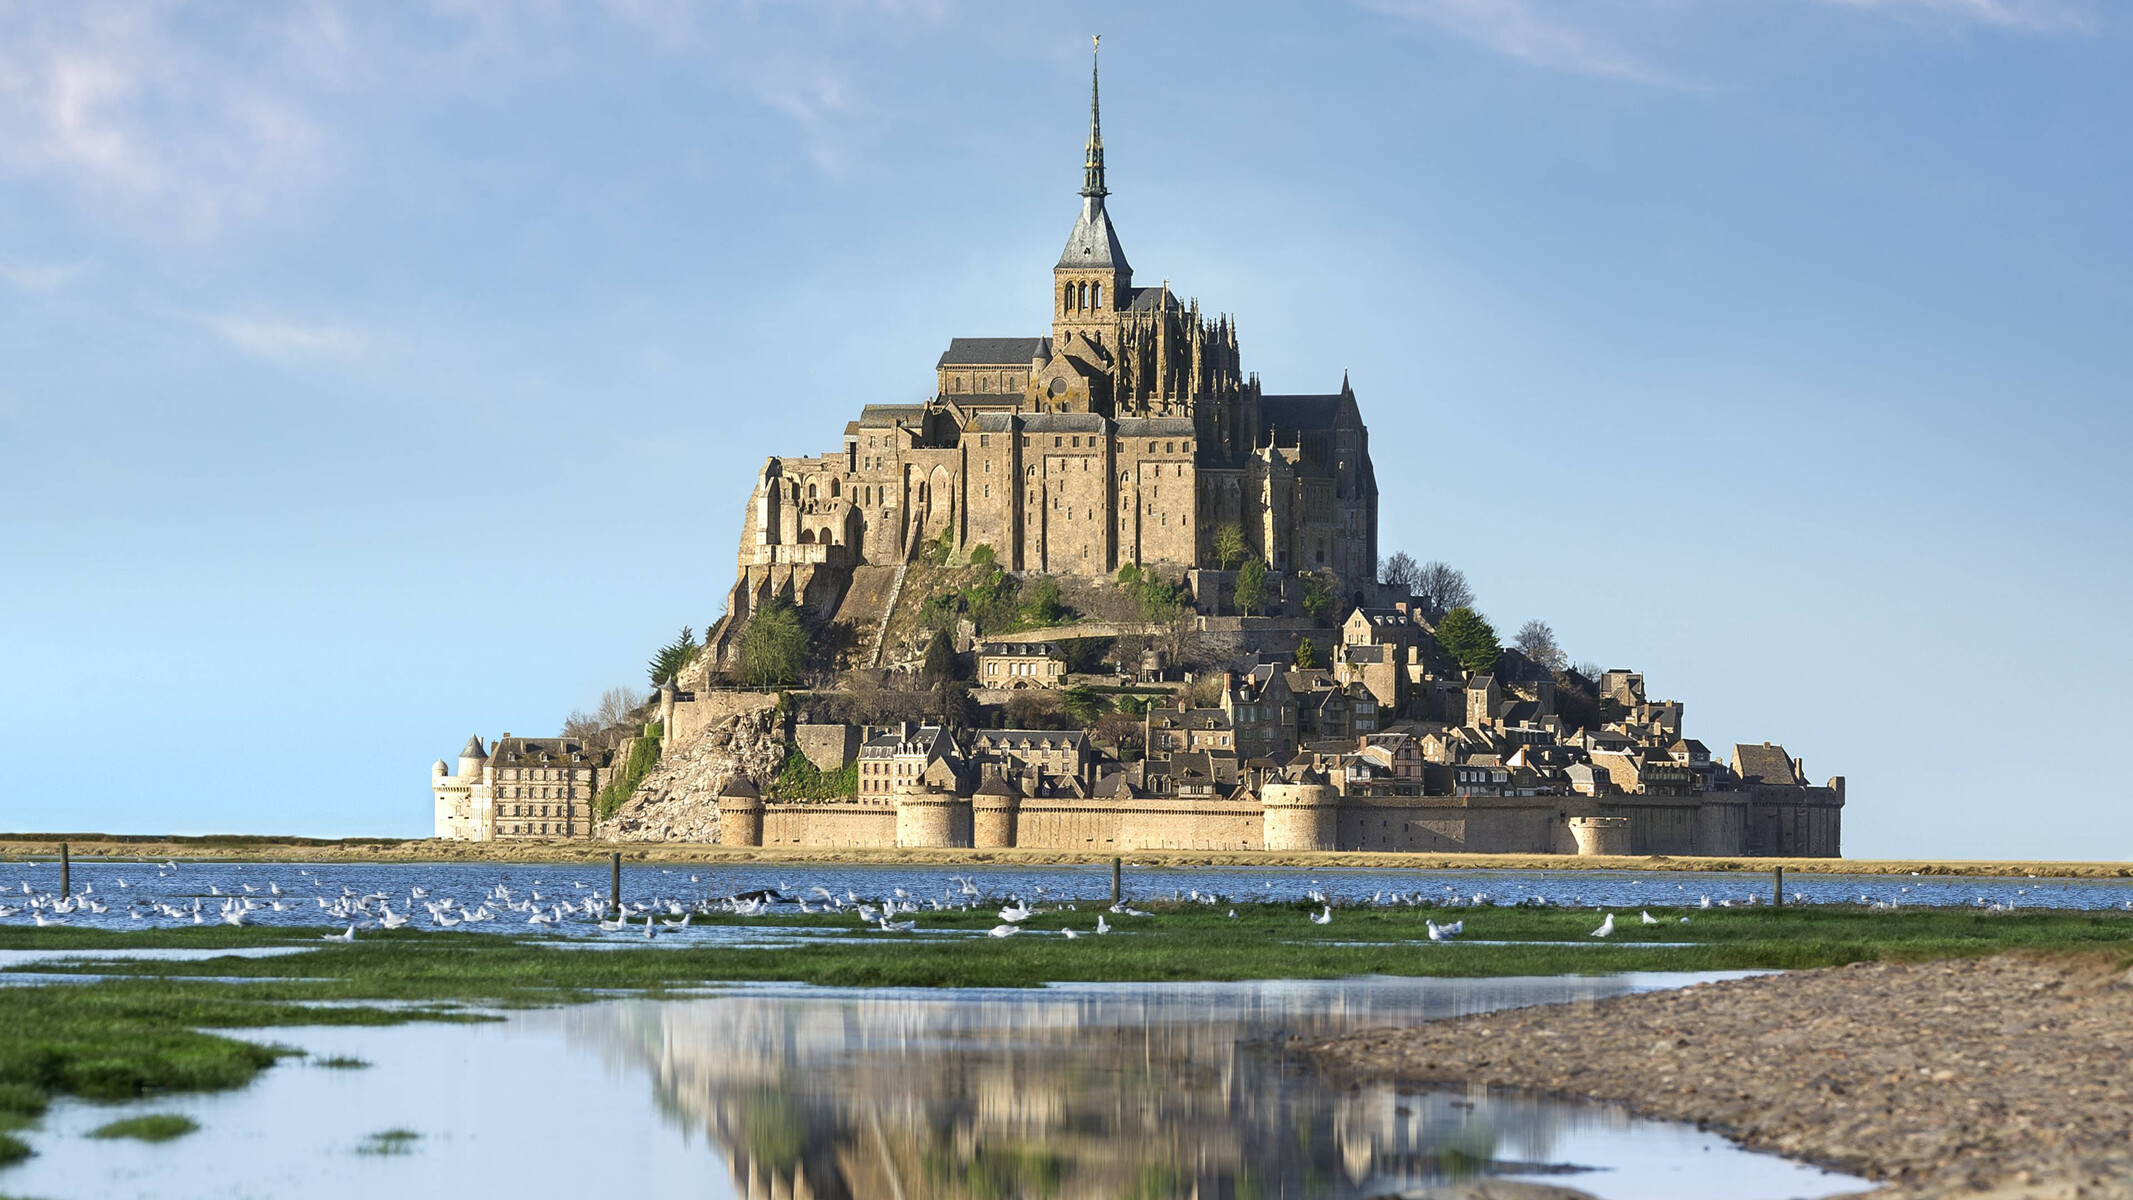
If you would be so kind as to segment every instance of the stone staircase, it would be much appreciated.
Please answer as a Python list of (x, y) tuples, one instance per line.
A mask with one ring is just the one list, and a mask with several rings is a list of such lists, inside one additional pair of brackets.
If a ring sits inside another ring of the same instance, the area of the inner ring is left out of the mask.
[(897, 564), (892, 582), (875, 630), (874, 642), (869, 661), (870, 668), (880, 668), (883, 657), (891, 619), (895, 613), (905, 581), (908, 565), (908, 560)]

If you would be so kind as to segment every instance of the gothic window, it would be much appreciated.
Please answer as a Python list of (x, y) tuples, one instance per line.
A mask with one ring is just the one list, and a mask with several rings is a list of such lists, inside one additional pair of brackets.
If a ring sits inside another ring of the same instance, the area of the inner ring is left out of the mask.
[(810, 499), (817, 499), (817, 484), (810, 482), (807, 486), (807, 497)]
[(831, 498), (839, 498), (841, 494), (841, 484), (839, 480), (831, 479), (829, 487), (829, 493)]
[(1102, 285), (1099, 283), (1093, 287), (1093, 307), (1101, 309), (1103, 304), (1102, 293)]
[(1088, 285), (1084, 282), (1080, 287), (1079, 293), (1078, 306), (1083, 309), (1087, 309), (1089, 305)]

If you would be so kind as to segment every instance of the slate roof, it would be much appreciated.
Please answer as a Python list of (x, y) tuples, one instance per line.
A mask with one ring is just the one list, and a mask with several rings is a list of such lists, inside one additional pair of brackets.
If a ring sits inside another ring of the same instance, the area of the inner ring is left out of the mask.
[(1057, 265), (1064, 268), (1090, 268), (1109, 269), (1130, 273), (1131, 269), (1100, 196), (1085, 198), (1083, 207)]
[(493, 748), (491, 761), (498, 764), (537, 765), (589, 761), (585, 747), (577, 739), (563, 738), (500, 738)]
[(485, 759), (489, 756), (484, 749), (481, 740), (478, 735), (470, 737), (469, 741), (459, 754), (461, 758)]
[[(976, 653), (982, 656), (1045, 658), (1061, 658), (1058, 644), (1050, 642), (985, 642), (977, 647)], [(998, 731), (1003, 735), (1036, 736), (1026, 731)]]
[(1795, 774), (1790, 756), (1783, 747), (1768, 742), (1754, 745), (1736, 744), (1733, 765), (1735, 773), (1743, 779), (1759, 778), (1764, 784), (1779, 785), (1797, 785), (1803, 782)]
[(1033, 748), (1046, 750), (1078, 747), (1088, 739), (1086, 731), (1068, 731), (1003, 729), (975, 731), (973, 745), (975, 749), (990, 749), (1005, 748), (1028, 749)]
[(1118, 433), (1123, 437), (1181, 436), (1192, 436), (1195, 432), (1194, 422), (1191, 418), (1168, 417), (1124, 418), (1116, 422)]
[[(1130, 301), (1122, 307), (1129, 311), (1142, 312), (1152, 312), (1157, 310), (1168, 293), (1166, 287), (1139, 287), (1132, 289)], [(1171, 295), (1169, 304), (1173, 307), (1178, 307), (1175, 297)]]
[(871, 404), (863, 407), (860, 422), (861, 426), (886, 426), (899, 421), (910, 423), (922, 422), (926, 412), (925, 405), (899, 405)]
[(1261, 400), (1261, 427), (1271, 429), (1321, 431), (1334, 429), (1340, 415), (1343, 397), (1339, 394), (1300, 395), (1262, 395)]
[(1046, 337), (1018, 338), (1014, 337), (972, 338), (952, 338), (948, 348), (939, 358), (936, 366), (1029, 366), (1033, 360), (1043, 354)]

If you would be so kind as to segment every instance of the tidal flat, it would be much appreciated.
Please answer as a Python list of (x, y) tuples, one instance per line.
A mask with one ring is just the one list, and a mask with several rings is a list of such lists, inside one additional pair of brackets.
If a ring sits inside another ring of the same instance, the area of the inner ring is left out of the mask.
[[(1601, 913), (1550, 906), (1353, 905), (1139, 902), (1136, 916), (1084, 901), (1038, 905), (1013, 936), (990, 937), (1000, 918), (988, 908), (917, 913), (918, 928), (888, 933), (847, 913), (693, 914), (688, 927), (643, 938), (640, 924), (615, 932), (473, 934), (456, 929), (359, 930), (351, 942), (321, 940), (343, 928), (209, 925), (136, 929), (0, 926), (0, 960), (22, 951), (38, 957), (0, 970), (0, 997), (11, 1017), (0, 1039), (0, 1095), (14, 1139), (35, 1148), (40, 1111), (55, 1100), (129, 1101), (237, 1091), (298, 1052), (275, 1029), (379, 1029), (431, 1022), (480, 1028), (531, 1010), (566, 1010), (636, 996), (654, 1004), (766, 984), (855, 989), (868, 996), (888, 989), (1024, 991), (1046, 985), (1172, 985), (1258, 980), (1332, 981), (1362, 978), (1624, 978), (1638, 973), (1793, 972), (1858, 963), (1905, 964), (2074, 953), (2133, 960), (2133, 913), (2115, 910), (1880, 909), (1841, 905), (1710, 908), (1617, 912), (1613, 934), (1594, 938)], [(1458, 920), (1463, 928), (1452, 942), (1431, 941), (1428, 925)], [(371, 1058), (361, 1040), (335, 1046), (334, 1053)], [(317, 1077), (364, 1078), (373, 1071), (316, 1071)], [(1561, 1012), (1535, 1020), (1561, 1027)]]

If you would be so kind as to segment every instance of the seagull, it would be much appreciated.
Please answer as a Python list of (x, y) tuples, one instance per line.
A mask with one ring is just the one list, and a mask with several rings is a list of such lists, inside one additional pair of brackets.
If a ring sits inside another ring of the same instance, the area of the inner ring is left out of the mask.
[(320, 935), (320, 940), (332, 942), (353, 943), (356, 925), (351, 922), (343, 933)]
[(1703, 895), (1700, 899), (1699, 907), (1703, 909), (1708, 909), (1712, 907), (1712, 903), (1708, 895)]
[(1311, 922), (1318, 925), (1329, 925), (1332, 917), (1329, 903), (1321, 914), (1311, 914), (1310, 917)]
[(1105, 921), (1103, 916), (1099, 913), (1096, 924), (1095, 931), (1098, 935), (1107, 934), (1111, 931), (1111, 927)]
[(1614, 917), (1613, 913), (1608, 913), (1599, 927), (1590, 933), (1590, 937), (1603, 938), (1610, 936), (1614, 931)]
[(884, 915), (879, 924), (879, 929), (885, 932), (899, 932), (915, 930), (915, 921), (892, 922)]
[(1021, 927), (1014, 924), (999, 924), (989, 930), (989, 936), (996, 938), (1005, 938), (1021, 932)]
[(694, 915), (693, 911), (685, 912), (678, 921), (670, 919), (663, 920), (662, 924), (669, 929), (686, 929)]
[(1068, 940), (1073, 940), (1080, 936), (1073, 928), (1065, 928), (1061, 931)]
[(1651, 916), (1648, 911), (1640, 911), (1641, 923), (1647, 926), (1657, 925), (1661, 923), (1658, 919)]
[(1237, 914), (1234, 908), (1228, 910), (1227, 915), (1229, 919), (1237, 919)]
[(1429, 940), (1436, 942), (1443, 942), (1450, 941), (1463, 931), (1463, 920), (1439, 927), (1433, 920), (1426, 918), (1425, 922), (1426, 930)]
[(1018, 900), (1013, 905), (1002, 908), (999, 912), (999, 917), (1004, 921), (1013, 923), (1022, 921), (1027, 919), (1032, 915), (1032, 911), (1024, 901)]
[(619, 918), (615, 920), (601, 920), (598, 927), (605, 932), (618, 932), (628, 927), (626, 918)]

